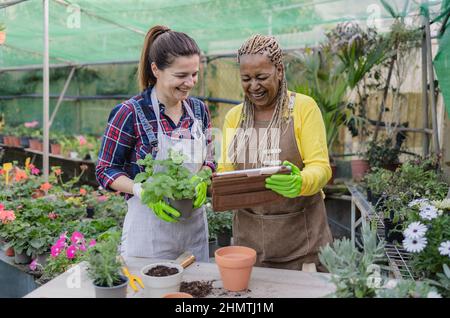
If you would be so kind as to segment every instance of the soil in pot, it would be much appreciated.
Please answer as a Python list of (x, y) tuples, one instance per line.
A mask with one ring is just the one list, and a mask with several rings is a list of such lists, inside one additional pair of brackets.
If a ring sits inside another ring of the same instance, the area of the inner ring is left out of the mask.
[(149, 276), (160, 277), (162, 277), (174, 275), (178, 273), (179, 272), (177, 268), (170, 268), (162, 265), (158, 265), (158, 266), (152, 268), (148, 270), (145, 274)]

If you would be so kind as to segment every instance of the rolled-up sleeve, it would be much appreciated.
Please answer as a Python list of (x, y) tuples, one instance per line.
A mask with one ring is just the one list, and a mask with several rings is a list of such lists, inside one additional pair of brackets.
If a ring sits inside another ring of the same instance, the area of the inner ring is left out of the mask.
[(110, 114), (105, 132), (103, 136), (102, 143), (99, 153), (96, 169), (96, 178), (99, 184), (105, 189), (110, 190), (110, 184), (121, 176), (129, 176), (124, 170), (125, 163), (130, 162), (130, 153), (135, 144), (136, 140), (134, 128), (134, 114), (131, 106), (124, 103), (115, 107)]

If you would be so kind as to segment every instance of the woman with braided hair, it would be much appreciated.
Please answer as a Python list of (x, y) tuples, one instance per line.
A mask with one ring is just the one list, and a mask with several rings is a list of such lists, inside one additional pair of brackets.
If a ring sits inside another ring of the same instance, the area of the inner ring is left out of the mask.
[(251, 247), (257, 251), (257, 266), (301, 270), (304, 263), (315, 263), (319, 271), (325, 270), (320, 264), (318, 257), (319, 248), (333, 241), (328, 224), (322, 189), (331, 177), (325, 129), (321, 112), (314, 100), (309, 96), (288, 92), (281, 49), (274, 37), (259, 35), (254, 35), (245, 42), (238, 51), (238, 61), (240, 69), (241, 82), (245, 96), (244, 102), (230, 110), (226, 115), (223, 132), (222, 157), (217, 171), (226, 171), (282, 165), (291, 166), (291, 171), (289, 175), (276, 174), (266, 179), (266, 187), (280, 195), (274, 202), (253, 208), (235, 210), (233, 221), (233, 234), (234, 244)]

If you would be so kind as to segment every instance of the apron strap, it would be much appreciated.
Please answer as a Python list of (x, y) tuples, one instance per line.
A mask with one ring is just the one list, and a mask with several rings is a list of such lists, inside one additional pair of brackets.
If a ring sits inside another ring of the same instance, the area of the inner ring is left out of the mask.
[(154, 133), (152, 128), (148, 120), (145, 116), (141, 106), (136, 100), (132, 99), (129, 101), (131, 101), (135, 109), (141, 123), (144, 129), (144, 131), (149, 141), (149, 144), (153, 147), (152, 154), (155, 158), (155, 156), (157, 149), (158, 144), (158, 140)]
[(199, 99), (191, 97), (191, 99), (193, 103), (193, 107), (194, 117), (201, 122), (202, 126), (202, 131), (204, 130), (202, 116), (201, 109), (202, 107), (201, 102)]

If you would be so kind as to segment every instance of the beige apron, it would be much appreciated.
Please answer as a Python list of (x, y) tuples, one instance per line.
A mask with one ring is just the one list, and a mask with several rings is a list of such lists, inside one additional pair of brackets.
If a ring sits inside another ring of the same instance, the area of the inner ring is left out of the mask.
[[(294, 198), (283, 198), (273, 203), (255, 208), (235, 210), (233, 221), (233, 234), (234, 244), (250, 247), (257, 251), (257, 261), (256, 266), (298, 270), (302, 269), (302, 263), (315, 263), (318, 271), (327, 271), (320, 263), (318, 257), (319, 248), (333, 241), (328, 224), (324, 201), (320, 192), (311, 196), (302, 196)], [(279, 157), (281, 161), (288, 160), (303, 170), (303, 161), (299, 152), (296, 141), (293, 120), (290, 120), (287, 128), (281, 136), (279, 146), (281, 150)], [(267, 127), (269, 122), (255, 121), (256, 130)], [(238, 164), (236, 169), (242, 169), (251, 168), (248, 164)], [(247, 145), (247, 152), (246, 161), (249, 157)]]

